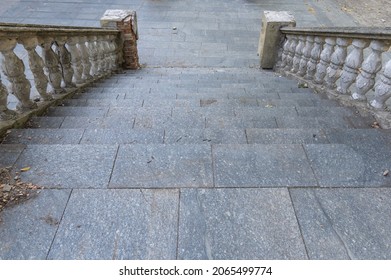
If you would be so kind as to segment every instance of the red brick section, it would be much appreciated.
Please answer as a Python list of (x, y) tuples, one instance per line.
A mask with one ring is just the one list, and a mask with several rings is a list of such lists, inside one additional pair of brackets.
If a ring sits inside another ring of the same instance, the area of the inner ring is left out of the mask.
[(117, 23), (117, 27), (122, 33), (123, 47), (123, 51), (124, 67), (128, 69), (136, 69), (140, 68), (137, 48), (137, 35), (134, 31), (132, 27), (132, 19), (130, 15), (123, 20)]

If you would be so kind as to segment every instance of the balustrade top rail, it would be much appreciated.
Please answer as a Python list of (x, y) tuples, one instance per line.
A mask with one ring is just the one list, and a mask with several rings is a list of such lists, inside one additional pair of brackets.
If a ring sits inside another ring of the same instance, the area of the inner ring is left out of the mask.
[(384, 40), (391, 41), (391, 27), (382, 28), (370, 27), (312, 27), (284, 27), (279, 30), (284, 34), (307, 35), (317, 36), (328, 37), (351, 38), (373, 40)]
[(117, 35), (121, 32), (119, 30), (90, 27), (66, 26), (45, 25), (23, 24), (18, 24), (0, 23), (0, 38), (14, 38), (32, 36), (32, 35), (37, 36), (43, 37), (54, 36), (68, 36), (70, 35), (75, 36), (104, 35)]

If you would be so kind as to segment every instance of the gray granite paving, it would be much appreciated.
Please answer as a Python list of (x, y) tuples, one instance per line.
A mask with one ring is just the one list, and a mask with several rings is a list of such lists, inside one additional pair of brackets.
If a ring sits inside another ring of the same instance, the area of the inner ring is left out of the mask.
[(18, 170), (25, 167), (31, 168), (28, 172), (24, 172), (20, 175), (22, 180), (26, 182), (30, 182), (44, 187), (55, 188), (104, 188), (108, 185), (115, 157), (118, 149), (117, 145), (28, 145), (17, 160), (15, 169)]
[(80, 143), (83, 144), (163, 144), (164, 129), (132, 129), (128, 130), (110, 129), (86, 129), (82, 139)]
[(309, 160), (320, 186), (325, 187), (387, 187), (391, 186), (391, 177), (383, 175), (385, 171), (391, 169), (391, 155), (389, 149), (379, 149), (370, 145), (369, 143), (362, 143), (358, 142), (355, 144), (348, 145), (344, 144), (332, 144), (318, 145), (312, 144), (304, 145)]
[(107, 260), (114, 259), (176, 259), (178, 208), (179, 190), (74, 190), (68, 204), (48, 256), (49, 259), (103, 259)]
[(329, 143), (328, 139), (323, 131), (318, 129), (258, 129), (250, 128), (246, 130), (247, 140), (249, 144), (309, 144), (320, 144)]
[(4, 260), (9, 259), (20, 259), (24, 260), (33, 259), (46, 259), (49, 252), (50, 247), (59, 225), (71, 191), (69, 190), (42, 190), (37, 196), (19, 205), (5, 209), (1, 214), (2, 222), (0, 222), (0, 259)]
[(164, 143), (167, 144), (203, 144), (207, 143), (214, 144), (247, 144), (245, 130), (243, 129), (166, 129)]
[(16, 161), (22, 152), (25, 148), (25, 145), (15, 144), (10, 144), (6, 145), (0, 145), (0, 168), (10, 167), (13, 166)]
[(251, 145), (213, 145), (213, 153), (215, 165), (214, 167), (215, 173), (215, 183), (216, 187), (265, 187), (308, 186), (316, 186), (317, 183), (303, 149), (301, 145), (267, 145), (253, 144)]
[(110, 183), (110, 188), (175, 188), (198, 187), (213, 187), (213, 182), (211, 149), (210, 145), (205, 144), (201, 145), (124, 145), (120, 146), (114, 168)]
[(14, 129), (7, 136), (2, 143), (7, 143), (30, 144), (78, 144), (80, 141), (84, 132), (84, 129)]
[(186, 189), (181, 191), (181, 212), (179, 225), (178, 259), (306, 259), (307, 257), (304, 245), (295, 216), (287, 189)]
[(310, 260), (311, 259), (391, 259), (391, 237), (389, 233), (391, 229), (390, 217), (391, 213), (391, 208), (389, 202), (391, 198), (391, 191), (389, 188), (369, 189), (347, 189), (340, 188), (336, 189), (291, 189), (290, 191), (295, 210)]

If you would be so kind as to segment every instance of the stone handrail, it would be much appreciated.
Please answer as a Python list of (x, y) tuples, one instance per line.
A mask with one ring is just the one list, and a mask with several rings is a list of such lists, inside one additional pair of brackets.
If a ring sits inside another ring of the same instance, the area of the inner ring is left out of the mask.
[[(293, 77), (320, 92), (324, 92), (331, 98), (339, 100), (343, 104), (356, 107), (361, 112), (373, 114), (383, 128), (391, 128), (391, 113), (386, 103), (391, 97), (391, 28), (365, 28), (361, 27), (333, 28), (322, 27), (318, 28), (295, 28), (295, 23), (290, 15), (288, 20), (278, 28), (278, 41), (275, 46), (277, 50), (273, 66), (275, 70), (287, 76)], [(261, 60), (261, 67), (268, 68), (263, 66)], [(263, 23), (265, 27), (268, 23)]]
[[(9, 128), (23, 124), (31, 116), (43, 112), (50, 106), (75, 93), (81, 88), (124, 68), (136, 69), (139, 67), (136, 41), (138, 37), (137, 33), (136, 12), (127, 10), (107, 10), (101, 20), (101, 28), (93, 28), (66, 26), (0, 23), (0, 65), (1, 69), (0, 80), (0, 136)], [(17, 98), (16, 108), (9, 108), (9, 93)], [(37, 96), (33, 96), (34, 92)]]

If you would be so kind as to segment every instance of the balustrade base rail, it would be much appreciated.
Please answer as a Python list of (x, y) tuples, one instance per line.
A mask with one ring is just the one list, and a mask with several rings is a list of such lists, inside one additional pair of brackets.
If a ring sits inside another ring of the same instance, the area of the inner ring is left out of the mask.
[[(361, 114), (372, 114), (378, 121), (382, 128), (391, 128), (391, 111), (389, 107), (391, 100), (391, 28), (364, 28), (360, 27), (328, 28), (295, 28), (290, 17), (287, 19), (279, 21), (290, 21), (289, 25), (276, 30), (280, 39), (277, 44), (268, 50), (276, 53), (277, 59), (274, 64), (274, 69), (287, 76), (293, 77), (319, 92), (326, 93), (330, 98), (338, 100), (344, 105), (356, 107)], [(267, 26), (264, 22), (262, 26)], [(264, 41), (269, 40), (265, 37)]]

